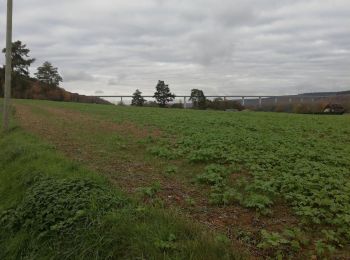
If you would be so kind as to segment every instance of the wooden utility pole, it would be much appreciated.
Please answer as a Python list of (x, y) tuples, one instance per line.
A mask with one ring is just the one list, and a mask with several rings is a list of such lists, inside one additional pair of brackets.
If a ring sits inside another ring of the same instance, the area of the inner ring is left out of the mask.
[(13, 0), (7, 0), (7, 18), (6, 41), (6, 56), (5, 79), (4, 98), (3, 121), (3, 131), (7, 132), (9, 128), (10, 108), (11, 89), (12, 59), (12, 24), (13, 4)]

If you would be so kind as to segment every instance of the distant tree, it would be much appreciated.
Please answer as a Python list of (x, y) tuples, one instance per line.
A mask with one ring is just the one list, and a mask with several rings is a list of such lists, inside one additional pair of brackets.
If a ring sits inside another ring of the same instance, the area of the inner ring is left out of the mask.
[(143, 106), (146, 101), (142, 96), (142, 92), (141, 92), (137, 89), (133, 94), (132, 102), (132, 106)]
[[(25, 76), (29, 76), (29, 72), (28, 70), (30, 66), (35, 60), (36, 59), (29, 59), (29, 54), (30, 50), (20, 41), (15, 41), (17, 42), (12, 43), (12, 68), (15, 73), (16, 74)], [(6, 48), (5, 48), (1, 51), (6, 54)]]
[(191, 92), (191, 96), (189, 100), (192, 101), (193, 105), (194, 108), (199, 109), (206, 109), (206, 98), (202, 90), (196, 89), (192, 89)]
[(42, 66), (38, 67), (37, 71), (35, 74), (38, 80), (46, 84), (54, 87), (58, 87), (59, 85), (63, 80), (59, 73), (57, 68), (52, 66), (51, 62), (45, 61)]
[(156, 92), (154, 93), (154, 97), (156, 100), (160, 108), (161, 107), (165, 107), (167, 103), (168, 103), (174, 100), (175, 96), (174, 94), (170, 92), (170, 90), (169, 86), (164, 83), (164, 81), (159, 80), (157, 85), (156, 88)]

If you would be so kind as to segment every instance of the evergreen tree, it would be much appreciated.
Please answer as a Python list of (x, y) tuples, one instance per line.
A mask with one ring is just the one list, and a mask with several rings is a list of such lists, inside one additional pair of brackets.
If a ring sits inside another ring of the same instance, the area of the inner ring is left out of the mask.
[(156, 88), (156, 92), (154, 93), (154, 97), (160, 107), (165, 107), (167, 103), (168, 103), (174, 100), (175, 96), (174, 94), (170, 92), (170, 90), (169, 86), (164, 83), (164, 81), (159, 80), (157, 85)]
[(141, 92), (137, 89), (133, 94), (132, 102), (132, 106), (143, 106), (146, 101), (142, 96), (142, 92)]
[(194, 108), (199, 109), (206, 109), (206, 98), (202, 90), (196, 89), (192, 89), (191, 92), (191, 96), (189, 100), (192, 101), (193, 105)]
[[(29, 59), (29, 54), (30, 50), (20, 41), (17, 41), (12, 43), (12, 69), (15, 74), (26, 76), (29, 76), (29, 70), (28, 70), (30, 66), (35, 60), (36, 59)], [(5, 48), (1, 51), (6, 54), (6, 48)]]
[(63, 80), (59, 73), (58, 74), (58, 69), (52, 66), (51, 62), (45, 61), (42, 66), (38, 67), (37, 71), (35, 74), (38, 80), (46, 84), (51, 86), (58, 87), (59, 85)]

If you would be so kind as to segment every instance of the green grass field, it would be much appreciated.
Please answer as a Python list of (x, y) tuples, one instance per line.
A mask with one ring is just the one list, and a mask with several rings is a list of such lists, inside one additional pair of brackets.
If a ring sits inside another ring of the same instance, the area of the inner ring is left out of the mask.
[(2, 231), (0, 235), (1, 257), (48, 258), (54, 256), (61, 258), (105, 258), (202, 259), (218, 259), (239, 257), (256, 258), (271, 256), (290, 257), (296, 259), (314, 257), (350, 257), (350, 120), (350, 116), (326, 116), (244, 112), (236, 113), (169, 109), (141, 108), (18, 100), (15, 104), (15, 128), (7, 135), (1, 136), (0, 205)]

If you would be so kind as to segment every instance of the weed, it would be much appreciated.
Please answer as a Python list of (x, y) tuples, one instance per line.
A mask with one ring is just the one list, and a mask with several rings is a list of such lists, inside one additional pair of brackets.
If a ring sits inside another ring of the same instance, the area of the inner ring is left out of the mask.
[(155, 146), (148, 149), (148, 153), (149, 152), (153, 155), (158, 157), (161, 158), (169, 160), (176, 159), (178, 156), (175, 152), (168, 147)]
[(142, 197), (151, 198), (155, 198), (157, 193), (161, 190), (161, 186), (159, 182), (156, 182), (151, 185), (152, 186), (146, 187), (141, 187), (136, 190)]
[(177, 171), (179, 170), (177, 166), (171, 166), (173, 165), (169, 166), (165, 169), (165, 173), (168, 175), (173, 175), (179, 172)]
[(196, 203), (195, 199), (194, 199), (190, 197), (186, 197), (185, 200), (186, 204), (192, 207), (196, 205)]
[(216, 236), (215, 239), (217, 241), (224, 244), (228, 245), (231, 241), (227, 236), (223, 234), (220, 234)]
[(216, 185), (222, 184), (227, 176), (228, 172), (226, 168), (224, 166), (213, 164), (211, 164), (205, 168), (205, 172), (197, 177), (198, 182), (203, 184)]
[(166, 239), (162, 240), (158, 240), (155, 242), (155, 246), (163, 251), (176, 250), (177, 248), (176, 240), (177, 240), (176, 236), (175, 235), (171, 233)]
[(238, 240), (243, 242), (247, 244), (254, 245), (256, 244), (256, 240), (254, 234), (251, 232), (242, 230), (238, 230), (236, 233), (236, 237)]
[(285, 229), (282, 233), (273, 232), (269, 232), (265, 230), (261, 230), (261, 240), (257, 247), (274, 252), (275, 252), (276, 256), (291, 255), (300, 251), (302, 247), (308, 245), (309, 241), (304, 233), (298, 228), (292, 228), (290, 229)]
[(331, 255), (336, 251), (336, 248), (333, 246), (326, 243), (322, 240), (317, 240), (315, 244), (315, 250), (317, 254), (319, 257), (323, 257)]

